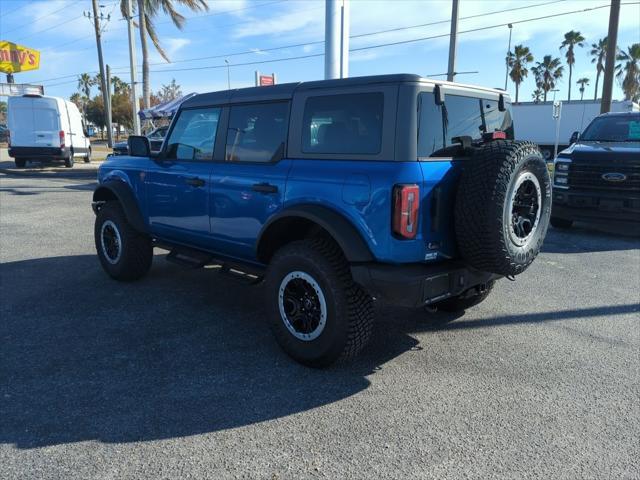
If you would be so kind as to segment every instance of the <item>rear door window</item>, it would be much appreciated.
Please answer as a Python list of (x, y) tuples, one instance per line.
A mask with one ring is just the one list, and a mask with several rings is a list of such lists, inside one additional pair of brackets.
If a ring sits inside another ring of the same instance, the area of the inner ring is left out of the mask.
[(212, 160), (216, 134), (220, 115), (220, 108), (200, 108), (181, 110), (169, 137), (164, 158), (185, 161), (205, 161)]
[(302, 134), (302, 149), (303, 153), (334, 154), (377, 154), (381, 151), (383, 123), (384, 93), (373, 93), (345, 94), (309, 97), (306, 101), (303, 115)]
[(226, 145), (225, 161), (232, 162), (247, 162), (268, 163), (280, 160), (284, 155), (288, 126), (289, 102), (284, 102), (241, 105), (236, 105), (231, 107), (230, 111)]

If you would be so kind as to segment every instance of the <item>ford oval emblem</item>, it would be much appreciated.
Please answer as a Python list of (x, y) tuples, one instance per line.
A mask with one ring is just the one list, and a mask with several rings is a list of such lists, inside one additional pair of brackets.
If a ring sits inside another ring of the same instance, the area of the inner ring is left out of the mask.
[(610, 173), (606, 173), (601, 176), (602, 179), (609, 182), (622, 182), (626, 180), (627, 176), (624, 174), (616, 172), (612, 172)]

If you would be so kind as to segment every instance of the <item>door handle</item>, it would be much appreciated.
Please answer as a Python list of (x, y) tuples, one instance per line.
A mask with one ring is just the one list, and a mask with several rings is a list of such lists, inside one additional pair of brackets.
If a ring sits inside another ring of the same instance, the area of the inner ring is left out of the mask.
[(264, 193), (277, 193), (278, 191), (278, 187), (274, 185), (266, 183), (257, 183), (252, 186), (252, 190), (257, 192)]
[(189, 185), (195, 187), (202, 187), (205, 185), (205, 181), (202, 179), (198, 177), (191, 177), (193, 178), (188, 178), (184, 181)]

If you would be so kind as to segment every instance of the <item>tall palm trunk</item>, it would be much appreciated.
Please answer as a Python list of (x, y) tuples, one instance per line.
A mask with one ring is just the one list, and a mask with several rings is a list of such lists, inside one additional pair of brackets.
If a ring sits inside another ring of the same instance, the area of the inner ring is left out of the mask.
[(570, 103), (571, 99), (571, 90), (572, 82), (571, 84), (572, 78), (572, 65), (570, 62), (569, 67), (569, 77), (568, 100)]
[(515, 82), (515, 101), (516, 105), (518, 103), (519, 93), (519, 86), (520, 82)]
[(150, 106), (150, 96), (149, 73), (149, 61), (148, 57), (147, 34), (145, 11), (144, 0), (137, 0), (139, 20), (139, 29), (141, 42), (143, 79), (143, 108), (147, 110)]
[(597, 72), (595, 84), (594, 99), (594, 101), (597, 100), (598, 91), (599, 79), (600, 73), (601, 73), (599, 69), (598, 68)]

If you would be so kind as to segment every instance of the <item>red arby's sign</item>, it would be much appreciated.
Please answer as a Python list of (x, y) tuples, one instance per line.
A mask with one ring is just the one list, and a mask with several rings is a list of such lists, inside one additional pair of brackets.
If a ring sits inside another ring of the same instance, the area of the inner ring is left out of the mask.
[(259, 80), (259, 85), (262, 86), (267, 86), (274, 85), (274, 80), (273, 76), (269, 75), (260, 75)]
[(258, 86), (271, 86), (276, 84), (276, 76), (274, 73), (270, 75), (266, 75), (259, 73), (261, 72), (256, 71), (255, 74), (255, 85)]

